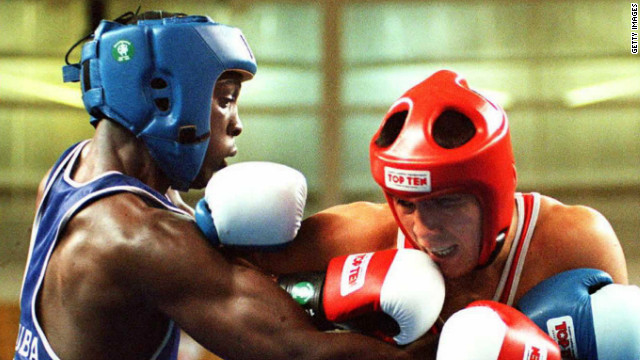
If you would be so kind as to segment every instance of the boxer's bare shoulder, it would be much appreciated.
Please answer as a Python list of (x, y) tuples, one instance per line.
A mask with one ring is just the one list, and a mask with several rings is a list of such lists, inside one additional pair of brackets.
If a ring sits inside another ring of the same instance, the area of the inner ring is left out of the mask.
[[(124, 358), (151, 355), (167, 333), (168, 321), (152, 304), (153, 290), (157, 288), (147, 279), (153, 275), (170, 283), (169, 278), (158, 273), (164, 265), (174, 263), (176, 252), (167, 251), (171, 240), (178, 248), (177, 236), (168, 236), (172, 222), (180, 221), (171, 212), (153, 208), (136, 195), (121, 193), (98, 200), (80, 211), (67, 224), (50, 259), (40, 296), (39, 310), (44, 330), (56, 352), (64, 358), (76, 358), (93, 353), (92, 358)], [(133, 347), (137, 348), (135, 354), (129, 350)]]
[(522, 281), (518, 291), (518, 298), (539, 282), (560, 272), (578, 268), (594, 268), (609, 272), (617, 283), (627, 283), (627, 272), (623, 253), (619, 240), (607, 219), (597, 211), (587, 206), (575, 205), (567, 205), (557, 200), (547, 196), (542, 196), (539, 215), (527, 257)]

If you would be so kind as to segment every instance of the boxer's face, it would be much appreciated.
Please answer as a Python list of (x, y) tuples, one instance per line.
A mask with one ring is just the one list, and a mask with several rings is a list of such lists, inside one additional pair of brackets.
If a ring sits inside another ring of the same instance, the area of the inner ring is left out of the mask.
[(394, 198), (393, 203), (400, 221), (409, 234), (432, 259), (438, 263), (444, 276), (448, 278), (455, 278), (467, 274), (475, 268), (478, 261), (481, 244), (481, 210), (480, 205), (475, 196), (467, 194), (451, 194), (425, 200), (413, 201)]
[(192, 188), (203, 188), (214, 173), (227, 165), (225, 159), (234, 156), (237, 152), (235, 141), (235, 137), (241, 134), (243, 128), (238, 115), (237, 103), (241, 88), (240, 75), (235, 73), (224, 73), (220, 78), (215, 85), (211, 107), (210, 125), (211, 125), (210, 139), (206, 155), (200, 172), (192, 184)]

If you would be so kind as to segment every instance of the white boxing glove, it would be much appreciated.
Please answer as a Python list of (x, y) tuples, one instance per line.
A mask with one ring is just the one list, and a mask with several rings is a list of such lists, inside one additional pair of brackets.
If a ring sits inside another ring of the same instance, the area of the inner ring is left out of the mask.
[(215, 173), (210, 180), (206, 188), (204, 198), (197, 203), (195, 219), (199, 227), (212, 244), (262, 248), (283, 246), (295, 238), (300, 227), (306, 202), (307, 190), (306, 179), (302, 173), (285, 165), (268, 162), (244, 162), (229, 166)]
[(472, 303), (449, 318), (442, 329), (437, 352), (437, 360), (561, 360), (560, 350), (557, 344), (534, 323), (523, 314), (514, 308), (497, 302), (485, 300), (480, 300)]

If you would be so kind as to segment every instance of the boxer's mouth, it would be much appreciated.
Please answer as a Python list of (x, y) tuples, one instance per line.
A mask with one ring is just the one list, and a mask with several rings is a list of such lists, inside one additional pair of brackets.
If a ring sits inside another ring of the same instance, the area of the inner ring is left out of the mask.
[(430, 247), (429, 252), (438, 258), (445, 258), (453, 255), (455, 251), (458, 247), (458, 245), (450, 245), (452, 246), (431, 248)]
[(235, 144), (231, 146), (229, 153), (227, 156), (228, 157), (233, 157), (237, 154), (238, 150), (236, 145)]
[(237, 146), (235, 144), (230, 147), (228, 152), (224, 159), (222, 160), (220, 165), (220, 169), (224, 168), (228, 166), (228, 164), (226, 160), (228, 158), (235, 157), (238, 152)]

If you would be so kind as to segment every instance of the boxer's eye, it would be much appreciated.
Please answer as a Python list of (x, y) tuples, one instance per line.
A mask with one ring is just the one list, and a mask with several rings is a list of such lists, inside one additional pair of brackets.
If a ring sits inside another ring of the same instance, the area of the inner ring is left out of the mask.
[(437, 205), (441, 207), (454, 207), (458, 206), (463, 203), (463, 197), (458, 195), (448, 195), (450, 196), (445, 196), (438, 198), (434, 200)]
[(235, 98), (231, 96), (226, 96), (228, 97), (223, 97), (218, 100), (219, 105), (221, 108), (225, 108), (229, 106), (229, 104), (233, 103), (235, 100)]
[(396, 199), (396, 204), (397, 204), (399, 208), (401, 208), (403, 212), (408, 212), (406, 213), (413, 211), (415, 208), (415, 204), (412, 202), (406, 200), (400, 199)]

